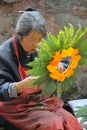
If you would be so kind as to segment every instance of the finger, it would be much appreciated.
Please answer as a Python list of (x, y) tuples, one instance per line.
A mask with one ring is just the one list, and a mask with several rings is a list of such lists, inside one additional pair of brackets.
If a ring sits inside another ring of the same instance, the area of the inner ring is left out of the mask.
[(36, 77), (29, 76), (28, 79), (33, 80), (37, 79), (41, 76), (34, 76)]

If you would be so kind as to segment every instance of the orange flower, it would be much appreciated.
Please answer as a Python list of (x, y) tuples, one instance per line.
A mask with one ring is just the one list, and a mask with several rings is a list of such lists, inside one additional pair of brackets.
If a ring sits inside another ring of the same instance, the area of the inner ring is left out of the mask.
[(62, 52), (62, 58), (66, 57), (68, 55), (67, 52), (68, 54), (67, 50), (64, 49)]
[[(70, 47), (71, 48), (66, 49), (68, 50), (65, 49), (61, 52), (59, 52), (59, 51), (55, 53), (54, 58), (51, 62), (50, 60), (49, 66), (48, 64), (47, 68), (50, 73), (50, 77), (54, 80), (58, 80), (56, 81), (62, 82), (67, 78), (71, 77), (73, 75), (74, 71), (74, 70), (78, 65), (78, 63), (81, 57), (82, 56), (78, 55), (78, 49), (74, 49)], [(64, 58), (68, 58), (66, 57), (70, 57), (70, 62), (68, 68), (67, 66), (67, 70), (66, 68), (63, 72), (60, 72), (60, 70), (58, 70), (58, 65), (63, 59)]]
[(72, 76), (70, 75), (72, 75), (74, 71), (71, 69), (67, 69), (66, 74), (67, 79), (68, 78)]
[(47, 68), (49, 71), (49, 72), (53, 73), (55, 70), (55, 66), (49, 65), (48, 64)]
[(71, 65), (70, 63), (70, 68), (74, 69), (75, 68), (78, 66), (78, 61), (80, 60), (81, 56), (79, 55), (77, 55), (73, 57), (72, 60)]
[[(50, 65), (55, 66), (57, 65), (59, 61), (54, 59), (50, 62)], [(60, 61), (61, 61), (61, 60), (60, 59)]]
[(54, 58), (56, 61), (61, 61), (62, 60), (62, 56), (60, 52), (56, 52)]
[(65, 77), (63, 73), (59, 73), (59, 71), (57, 70), (55, 70), (54, 73), (51, 73), (50, 76), (52, 79), (59, 81), (64, 81), (65, 79)]
[(72, 55), (74, 51), (74, 49), (73, 48), (69, 48), (67, 51), (68, 55), (66, 56), (72, 56)]
[(74, 56), (78, 54), (78, 49), (74, 49), (73, 54), (72, 52), (72, 56)]

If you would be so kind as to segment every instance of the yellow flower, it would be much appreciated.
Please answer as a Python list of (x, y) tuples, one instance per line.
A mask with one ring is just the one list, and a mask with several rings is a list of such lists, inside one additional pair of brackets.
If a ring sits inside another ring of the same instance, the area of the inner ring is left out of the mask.
[(68, 54), (67, 50), (64, 49), (61, 54), (62, 54), (62, 58), (66, 57)]
[(72, 56), (74, 56), (78, 54), (78, 49), (74, 49), (73, 54), (72, 52)]
[(78, 66), (78, 63), (81, 57), (80, 55), (77, 55), (73, 57), (72, 60), (71, 65), (70, 63), (70, 68), (74, 69), (75, 68)]
[[(54, 80), (58, 80), (56, 81), (62, 82), (67, 78), (71, 77), (73, 75), (74, 71), (74, 70), (78, 65), (78, 63), (81, 57), (82, 56), (78, 55), (78, 49), (76, 49), (69, 47), (71, 48), (65, 49), (61, 52), (59, 52), (59, 51), (55, 53), (54, 58), (51, 62), (50, 60), (49, 66), (48, 64), (47, 68), (50, 73), (50, 78), (52, 78)], [(58, 71), (58, 64), (64, 59), (62, 58), (66, 58), (69, 57), (70, 58), (70, 62), (67, 68), (68, 69), (65, 69), (62, 73), (59, 69)]]
[(57, 70), (55, 70), (54, 73), (51, 73), (50, 76), (52, 79), (59, 81), (64, 81), (65, 79), (65, 77), (63, 73), (59, 73), (59, 71)]
[(61, 61), (62, 60), (62, 56), (60, 52), (59, 51), (55, 53), (54, 59), (57, 61)]
[(73, 69), (67, 69), (66, 74), (67, 79), (68, 78), (71, 77), (71, 76), (73, 73), (74, 72)]
[(69, 48), (67, 51), (68, 55), (66, 56), (72, 56), (72, 55), (74, 51), (74, 49), (73, 48)]

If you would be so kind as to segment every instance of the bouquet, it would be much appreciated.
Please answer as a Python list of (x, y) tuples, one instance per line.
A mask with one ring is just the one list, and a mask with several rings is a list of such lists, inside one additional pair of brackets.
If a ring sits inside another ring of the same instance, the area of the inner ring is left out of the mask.
[[(66, 26), (65, 25), (62, 31), (61, 29), (56, 37), (50, 33), (47, 34), (47, 38), (46, 40), (44, 39), (39, 43), (39, 47), (37, 52), (38, 54), (34, 61), (30, 62), (31, 63), (27, 64), (33, 68), (27, 73), (32, 76), (39, 76), (39, 78), (32, 83), (37, 85), (42, 88), (42, 93), (46, 95), (50, 95), (54, 93), (60, 98), (62, 97), (63, 92), (67, 92), (75, 86), (75, 75), (77, 75), (79, 71), (80, 73), (79, 65), (86, 65), (87, 63), (87, 58), (86, 60), (87, 54), (87, 41), (85, 36), (87, 35), (87, 26), (83, 31), (81, 25), (79, 25), (77, 30), (75, 30), (73, 25), (70, 24), (68, 27)], [(60, 70), (59, 68), (61, 62), (63, 65), (63, 70)]]

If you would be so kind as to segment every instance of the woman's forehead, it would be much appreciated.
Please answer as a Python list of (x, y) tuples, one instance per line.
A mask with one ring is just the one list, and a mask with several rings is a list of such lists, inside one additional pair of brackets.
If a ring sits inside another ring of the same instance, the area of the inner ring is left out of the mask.
[(42, 36), (42, 35), (39, 31), (35, 30), (33, 31), (28, 35), (33, 36)]
[(43, 37), (41, 33), (38, 31), (34, 30), (34, 32), (33, 30), (30, 34), (26, 35), (30, 38), (42, 38)]

